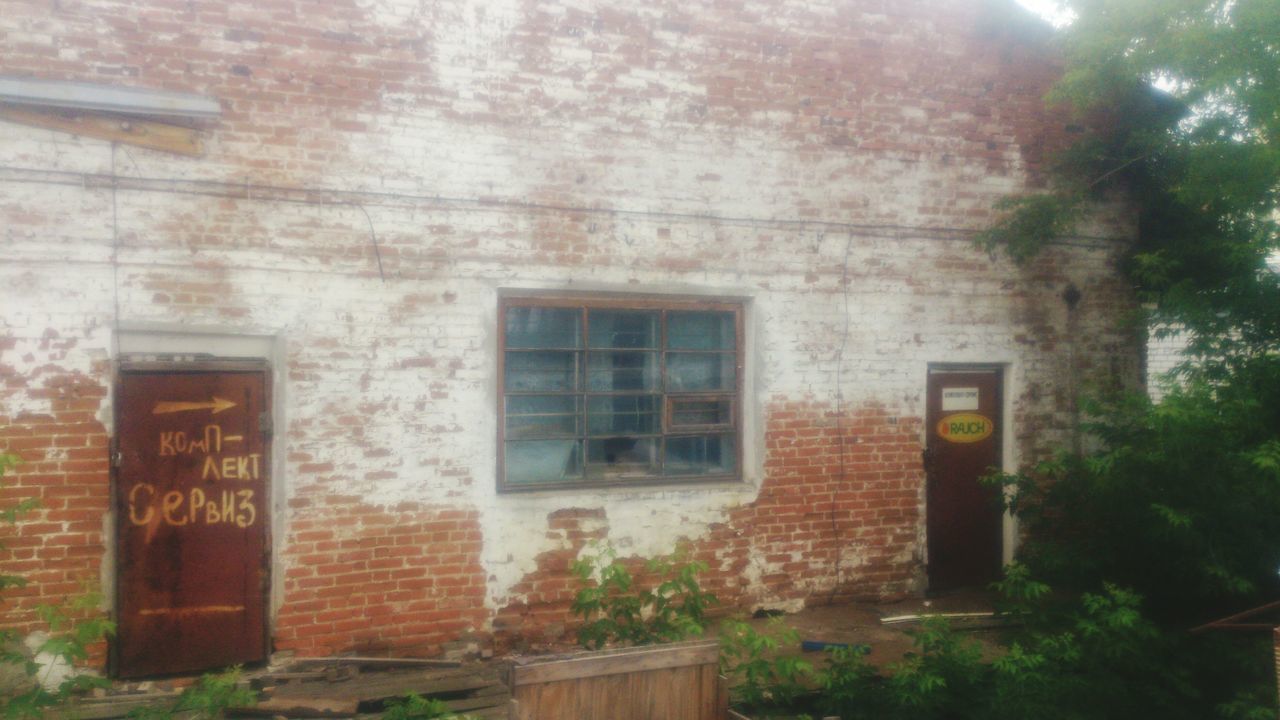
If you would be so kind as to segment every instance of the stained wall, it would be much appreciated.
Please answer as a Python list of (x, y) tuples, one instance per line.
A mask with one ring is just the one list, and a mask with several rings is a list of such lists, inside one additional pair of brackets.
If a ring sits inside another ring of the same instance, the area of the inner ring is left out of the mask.
[[(225, 337), (261, 338), (276, 378), (272, 632), (275, 648), (311, 654), (356, 650), (426, 653), (529, 642), (564, 632), (572, 589), (566, 566), (591, 540), (610, 541), (625, 557), (667, 553), (683, 542), (711, 566), (707, 582), (730, 606), (797, 608), (834, 599), (893, 597), (920, 592), (924, 557), (923, 397), (929, 363), (991, 363), (1006, 370), (1006, 467), (1033, 461), (1067, 440), (1080, 390), (1137, 377), (1131, 298), (1114, 265), (1133, 227), (1123, 205), (1101, 205), (1079, 233), (1024, 268), (974, 248), (971, 235), (991, 222), (997, 198), (1045, 186), (1047, 159), (1077, 131), (1041, 99), (1059, 71), (1045, 31), (1011, 3), (961, 0), (729, 2), (310, 0), (0, 2), (5, 74), (196, 92), (219, 100), (222, 118), (200, 125), (206, 153), (191, 158), (0, 121), (0, 444), (24, 458), (0, 498), (39, 497), (43, 505), (12, 532), (0, 569), (26, 574), (32, 584), (5, 592), (4, 623), (30, 627), (31, 609), (88, 583), (111, 594), (115, 565), (109, 465), (115, 371), (131, 347), (193, 347), (217, 355)], [(496, 492), (498, 295), (533, 290), (742, 299), (746, 311), (743, 482), (511, 494)], [(1082, 293), (1074, 310), (1061, 297), (1070, 284)]]

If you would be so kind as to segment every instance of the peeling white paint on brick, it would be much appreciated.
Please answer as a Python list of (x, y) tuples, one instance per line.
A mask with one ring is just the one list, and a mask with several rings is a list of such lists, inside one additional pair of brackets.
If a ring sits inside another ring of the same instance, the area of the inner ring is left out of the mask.
[[(201, 49), (182, 70), (147, 61), (128, 84), (181, 86), (220, 97), (226, 116), (205, 129), (207, 156), (189, 159), (136, 148), (114, 152), (117, 174), (156, 182), (111, 192), (74, 179), (112, 169), (109, 143), (0, 122), (0, 217), (7, 262), (0, 269), (1, 370), (28, 383), (4, 388), (0, 415), (48, 414), (51, 402), (28, 393), (50, 374), (72, 373), (108, 383), (114, 323), (272, 337), (288, 350), (275, 357), (287, 422), (274, 437), (283, 446), (276, 602), (286, 608), (305, 592), (298, 580), (324, 580), (297, 557), (315, 553), (295, 529), (310, 523), (334, 542), (393, 543), (377, 533), (387, 516), (428, 536), (438, 515), (461, 513), (442, 546), (475, 547), (479, 591), (413, 587), (394, 611), (432, 602), (484, 604), (467, 622), (481, 628), (512, 603), (545, 601), (519, 589), (549, 555), (575, 550), (573, 532), (551, 526), (550, 515), (573, 507), (587, 512), (575, 532), (605, 535), (623, 556), (655, 557), (683, 541), (732, 543), (712, 566), (723, 575), (742, 565), (746, 602), (791, 609), (832, 588), (835, 570), (814, 547), (827, 531), (823, 503), (797, 510), (806, 526), (764, 538), (743, 514), (773, 493), (806, 493), (808, 457), (769, 465), (770, 413), (789, 404), (804, 407), (812, 431), (873, 408), (883, 429), (850, 438), (850, 448), (875, 448), (882, 434), (905, 446), (923, 439), (924, 381), (931, 362), (996, 362), (1008, 368), (1008, 463), (1043, 452), (1071, 421), (1060, 395), (1070, 341), (1081, 356), (1123, 374), (1131, 358), (1117, 310), (1130, 300), (1115, 279), (1112, 241), (1052, 249), (1040, 265), (1024, 270), (975, 250), (965, 233), (987, 224), (994, 199), (1026, 188), (1041, 166), (1030, 154), (1051, 122), (1039, 114), (1041, 75), (1007, 77), (1027, 68), (998, 62), (992, 41), (944, 19), (975, 23), (967, 3), (937, 2), (943, 20), (909, 2), (872, 14), (842, 2), (751, 3), (742, 5), (360, 0), (274, 9), (232, 1), (174, 25), (173, 7), (154, 10), (172, 31), (154, 51), (71, 16), (0, 18), (0, 30), (15, 42), (48, 43), (51, 34), (101, 43), (101, 53), (132, 57), (185, 43)], [(498, 296), (509, 289), (741, 298), (747, 306), (743, 484), (499, 495), (496, 491)], [(906, 521), (852, 528), (838, 539), (841, 581), (890, 567), (901, 571), (885, 590), (902, 593), (923, 552), (922, 487), (905, 487)], [(1110, 207), (1083, 233), (1118, 239), (1130, 234), (1124, 207)], [(1078, 337), (1069, 337), (1061, 291), (1071, 281), (1083, 291)], [(255, 185), (364, 192), (287, 202)], [(67, 185), (34, 185), (4, 171), (7, 166), (63, 171)], [(65, 57), (67, 75), (99, 78), (108, 68), (85, 53)], [(111, 8), (137, 24), (149, 8), (142, 2)], [(430, 557), (396, 569), (431, 577)], [(167, 180), (210, 180), (207, 196)], [(379, 579), (369, 595), (395, 591), (395, 581)], [(898, 459), (908, 484), (920, 468)], [(47, 60), (14, 58), (34, 73)], [(894, 547), (876, 550), (868, 540), (888, 536)], [(326, 643), (356, 642), (337, 632)], [(84, 0), (89, 15), (107, 6)]]

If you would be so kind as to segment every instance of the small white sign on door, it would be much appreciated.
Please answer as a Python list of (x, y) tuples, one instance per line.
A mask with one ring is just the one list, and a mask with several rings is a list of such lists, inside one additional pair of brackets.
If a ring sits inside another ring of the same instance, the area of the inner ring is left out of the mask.
[(975, 410), (979, 409), (979, 389), (975, 387), (953, 387), (949, 388), (943, 387), (942, 392), (942, 411), (956, 411)]

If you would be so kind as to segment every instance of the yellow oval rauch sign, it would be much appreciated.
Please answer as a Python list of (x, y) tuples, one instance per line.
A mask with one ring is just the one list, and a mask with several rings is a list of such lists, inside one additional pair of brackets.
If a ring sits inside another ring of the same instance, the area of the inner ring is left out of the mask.
[(991, 436), (994, 430), (993, 423), (988, 417), (974, 413), (959, 413), (945, 416), (938, 422), (937, 429), (938, 435), (945, 440), (954, 443), (972, 443), (981, 441)]

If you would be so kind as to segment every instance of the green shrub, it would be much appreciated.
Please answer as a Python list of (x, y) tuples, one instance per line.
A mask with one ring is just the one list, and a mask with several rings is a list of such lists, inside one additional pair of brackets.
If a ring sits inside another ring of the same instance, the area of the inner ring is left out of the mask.
[(1066, 454), (1023, 475), (1004, 478), (1015, 490), (1011, 505), (1028, 537), (1019, 554), (1033, 576), (1069, 596), (1100, 591), (1106, 582), (1126, 587), (1142, 596), (1147, 613), (1162, 627), (1183, 629), (1274, 599), (1280, 592), (1280, 465), (1276, 451), (1280, 420), (1280, 358), (1259, 358), (1238, 369), (1229, 380), (1211, 383), (1202, 378), (1167, 396), (1158, 406), (1134, 396), (1093, 403), (1094, 419), (1086, 428), (1099, 442), (1097, 451), (1085, 456)]
[(135, 720), (168, 720), (179, 717), (185, 720), (211, 720), (222, 717), (226, 709), (234, 707), (249, 707), (256, 703), (257, 694), (241, 684), (241, 670), (236, 667), (222, 672), (203, 675), (197, 683), (184, 690), (170, 706), (157, 708), (151, 707), (138, 708), (130, 712), (129, 717)]
[(844, 720), (878, 720), (885, 717), (889, 709), (888, 691), (884, 679), (876, 668), (866, 661), (867, 649), (861, 646), (834, 647), (828, 651), (825, 668), (817, 674), (817, 683), (821, 690), (819, 705), (824, 716), (837, 716)]
[(383, 720), (468, 720), (469, 716), (459, 716), (450, 711), (446, 703), (436, 699), (425, 699), (414, 693), (401, 700), (394, 700), (387, 703), (382, 716)]
[[(36, 657), (43, 655), (52, 659), (52, 664), (64, 664), (71, 667), (87, 659), (89, 647), (114, 631), (114, 623), (102, 617), (97, 610), (102, 601), (99, 593), (87, 591), (58, 605), (43, 605), (37, 608), (37, 614), (49, 629), (48, 638), (33, 651)], [(11, 697), (0, 700), (0, 713), (6, 718), (41, 718), (49, 708), (63, 704), (71, 697), (90, 689), (107, 685), (105, 679), (72, 671), (54, 690), (46, 689), (43, 683), (37, 681), (41, 666), (30, 660), (16, 647), (21, 638), (14, 629), (2, 629), (0, 633), (0, 663), (21, 666), (31, 681), (29, 688)], [(15, 526), (23, 515), (40, 507), (35, 499), (26, 499), (0, 511), (0, 525)], [(19, 457), (10, 453), (0, 453), (0, 480), (19, 463)], [(26, 580), (19, 576), (0, 575), (0, 589), (25, 586)]]
[(654, 587), (642, 587), (611, 546), (605, 546), (572, 562), (571, 569), (580, 584), (570, 611), (584, 621), (578, 632), (578, 643), (589, 649), (598, 649), (611, 642), (639, 645), (686, 639), (702, 634), (706, 626), (706, 610), (717, 602), (716, 597), (701, 588), (697, 576), (708, 568), (704, 563), (685, 560), (682, 554), (652, 559), (644, 564), (647, 578), (656, 580)]
[[(915, 650), (881, 674), (853, 648), (830, 651), (825, 668), (818, 675), (820, 711), (847, 720), (1026, 720), (1097, 720), (1153, 717), (1204, 718), (1213, 716), (1198, 709), (1191, 679), (1165, 660), (1179, 651), (1139, 612), (1139, 598), (1131, 592), (1108, 586), (1102, 593), (1083, 595), (1073, 607), (1055, 607), (1056, 619), (1052, 624), (1035, 622), (1011, 634), (995, 659), (986, 659), (979, 644), (951, 628), (943, 618), (927, 618), (914, 633)], [(1040, 585), (1020, 617), (1040, 615), (1048, 605), (1048, 590)], [(1231, 709), (1247, 713), (1249, 699), (1244, 697)]]
[(759, 633), (749, 624), (740, 620), (727, 620), (721, 627), (721, 671), (730, 681), (732, 697), (737, 706), (753, 710), (790, 707), (809, 689), (806, 683), (812, 679), (813, 669), (810, 663), (794, 656), (777, 654), (779, 649), (798, 647), (799, 635), (775, 618), (767, 632)]
[[(1085, 651), (1104, 657), (1128, 654), (1131, 662), (1111, 661), (1112, 672), (1098, 674), (1090, 695), (1110, 694), (1112, 704), (1142, 715), (1171, 718), (1246, 717), (1250, 700), (1274, 692), (1274, 678), (1264, 671), (1273, 663), (1265, 639), (1227, 633), (1188, 634), (1187, 629), (1274, 600), (1280, 593), (1280, 384), (1280, 354), (1262, 352), (1215, 359), (1186, 369), (1185, 384), (1154, 405), (1142, 397), (1121, 397), (1091, 404), (1089, 430), (1097, 445), (1088, 455), (1065, 454), (1022, 475), (1002, 479), (1014, 489), (1010, 507), (1028, 536), (1020, 550), (1021, 574), (1055, 590), (1021, 618), (1043, 634), (1056, 630), (1095, 640)], [(1145, 637), (1098, 633), (1072, 613), (1081, 603), (1103, 613), (1098, 598), (1108, 599), (1113, 617), (1138, 612)], [(1144, 647), (1158, 650), (1141, 655), (1132, 644), (1140, 640)], [(1121, 677), (1128, 687), (1111, 687)], [(1114, 639), (1121, 647), (1094, 638)], [(1274, 712), (1274, 699), (1263, 706)], [(1141, 656), (1142, 671), (1133, 670)]]
[(970, 711), (982, 705), (988, 689), (989, 671), (982, 661), (982, 650), (978, 643), (955, 632), (944, 618), (926, 618), (921, 628), (913, 633), (917, 651), (907, 654), (903, 661), (891, 666), (886, 686), (898, 718), (974, 717)]

